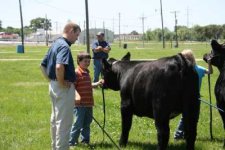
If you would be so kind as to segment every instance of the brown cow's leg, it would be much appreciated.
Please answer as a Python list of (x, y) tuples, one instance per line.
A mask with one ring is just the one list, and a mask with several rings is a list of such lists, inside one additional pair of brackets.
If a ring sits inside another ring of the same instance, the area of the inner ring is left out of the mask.
[(128, 107), (122, 107), (121, 109), (122, 125), (122, 133), (120, 139), (120, 143), (119, 141), (120, 146), (124, 146), (125, 147), (128, 141), (129, 132), (132, 124), (132, 118), (133, 114), (132, 110)]

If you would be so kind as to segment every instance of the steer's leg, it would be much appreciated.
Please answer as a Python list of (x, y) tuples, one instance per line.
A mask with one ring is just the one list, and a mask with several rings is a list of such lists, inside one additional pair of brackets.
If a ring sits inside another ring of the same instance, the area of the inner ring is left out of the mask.
[(184, 118), (184, 127), (186, 142), (186, 149), (189, 150), (194, 150), (194, 148), (197, 132), (197, 126), (199, 115), (199, 110), (200, 102), (197, 97), (196, 95), (196, 97), (190, 94), (191, 95), (185, 95), (184, 100), (183, 116)]
[(160, 108), (155, 107), (154, 114), (155, 121), (155, 125), (157, 130), (158, 146), (157, 149), (160, 150), (165, 150), (167, 147), (169, 139), (170, 128), (169, 127), (169, 115), (166, 110), (168, 109), (164, 108), (166, 109)]
[[(224, 130), (225, 130), (225, 103), (224, 101), (221, 102), (217, 101), (217, 104), (218, 108), (222, 109), (223, 111), (224, 109), (224, 112), (219, 111), (221, 118), (222, 118)], [(225, 148), (225, 138), (224, 141), (224, 145), (223, 145)]]
[(121, 145), (119, 146), (123, 146), (125, 147), (128, 141), (129, 132), (132, 124), (132, 119), (133, 113), (131, 108), (130, 107), (130, 106), (123, 107), (122, 105), (121, 109), (122, 125), (122, 131), (119, 144)]

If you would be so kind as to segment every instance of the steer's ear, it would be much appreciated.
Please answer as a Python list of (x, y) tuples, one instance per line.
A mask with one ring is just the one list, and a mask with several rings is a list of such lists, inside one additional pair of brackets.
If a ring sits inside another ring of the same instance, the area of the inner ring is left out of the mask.
[(213, 51), (217, 52), (221, 52), (221, 48), (222, 48), (220, 44), (215, 40), (213, 40), (212, 39), (211, 44)]
[(131, 55), (129, 51), (121, 60), (124, 61), (130, 61), (130, 60)]
[(102, 62), (103, 70), (107, 70), (111, 68), (111, 66), (106, 59), (102, 59)]

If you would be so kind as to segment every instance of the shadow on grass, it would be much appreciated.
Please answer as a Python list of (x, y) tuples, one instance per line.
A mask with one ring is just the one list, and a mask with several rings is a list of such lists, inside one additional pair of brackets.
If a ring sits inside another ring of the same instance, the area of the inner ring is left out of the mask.
[(224, 141), (224, 139), (223, 138), (213, 137), (212, 141), (209, 137), (203, 137), (201, 138), (197, 138), (197, 141), (206, 142), (219, 142), (223, 143)]
[[(134, 142), (130, 142), (129, 141), (128, 146), (133, 148), (136, 149), (148, 150), (151, 149), (157, 149), (157, 144), (146, 143)], [(186, 145), (185, 142), (180, 142), (176, 144), (169, 144), (167, 148), (167, 150), (181, 150), (185, 149)]]
[(103, 142), (104, 143), (100, 142), (97, 142), (92, 144), (95, 148), (96, 149), (101, 148), (110, 149), (115, 148), (115, 145), (111, 144), (113, 143), (109, 143)]

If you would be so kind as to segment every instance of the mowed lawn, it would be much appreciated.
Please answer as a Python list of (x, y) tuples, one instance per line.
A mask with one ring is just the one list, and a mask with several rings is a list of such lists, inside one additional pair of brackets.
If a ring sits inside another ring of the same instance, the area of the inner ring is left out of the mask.
[[(25, 54), (16, 54), (16, 45), (0, 45), (0, 150), (47, 150), (51, 148), (50, 131), (50, 121), (51, 105), (48, 93), (48, 84), (43, 77), (39, 69), (39, 65), (48, 48), (44, 46), (25, 46)], [(196, 58), (201, 59), (203, 55), (211, 50), (209, 43), (181, 42), (180, 47), (176, 49), (171, 47), (170, 43), (166, 43), (166, 49), (162, 49), (161, 43), (155, 42), (145, 43), (145, 48), (141, 48), (142, 43), (136, 43), (128, 42), (128, 49), (119, 48), (117, 43), (112, 44), (112, 50), (109, 56), (119, 59), (129, 51), (132, 59), (156, 59), (162, 57), (173, 55), (178, 53), (183, 49), (188, 48), (193, 49)], [(198, 126), (198, 134), (196, 144), (196, 149), (201, 150), (213, 150), (222, 149), (224, 133), (222, 122), (217, 110), (213, 109), (213, 133), (215, 140), (210, 141), (209, 130), (209, 107), (202, 103), (200, 116)], [(122, 149), (132, 149), (137, 150), (146, 149), (156, 149), (157, 140), (156, 135), (156, 130), (154, 124), (154, 120), (145, 117), (141, 118), (134, 116), (133, 123), (130, 133), (129, 140), (127, 147)], [(121, 127), (120, 110), (120, 98), (119, 91), (105, 90), (106, 106), (106, 130), (117, 144), (120, 136)], [(106, 136), (104, 142), (102, 142), (102, 131), (94, 121), (91, 126), (91, 144), (97, 149), (117, 149)], [(173, 135), (180, 117), (179, 116), (170, 121), (170, 138), (168, 150), (185, 149), (185, 141), (173, 141)], [(94, 110), (94, 117), (103, 125), (102, 96), (101, 89), (95, 89), (94, 92), (95, 105)], [(207, 75), (203, 80), (201, 92), (202, 98), (208, 100), (209, 95), (208, 90)], [(218, 70), (214, 66), (214, 73), (211, 77), (213, 100), (213, 104), (215, 104), (215, 98), (213, 90), (215, 82), (218, 76)], [(84, 46), (72, 45), (72, 52), (76, 63), (76, 54), (80, 51), (86, 50)], [(207, 67), (206, 63), (200, 60), (198, 64)], [(78, 149), (87, 149), (89, 148), (81, 145)], [(91, 63), (90, 70), (93, 77), (93, 67)]]

